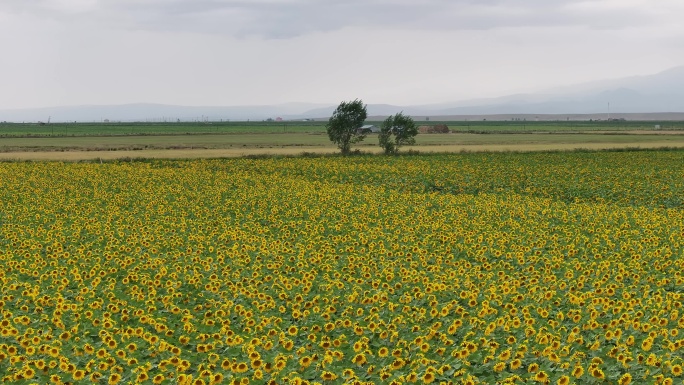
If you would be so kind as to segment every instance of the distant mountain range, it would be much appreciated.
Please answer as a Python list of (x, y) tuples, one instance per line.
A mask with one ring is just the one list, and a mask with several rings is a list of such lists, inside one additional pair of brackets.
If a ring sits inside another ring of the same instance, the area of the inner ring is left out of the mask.
[[(496, 98), (467, 100), (449, 103), (409, 106), (400, 106), (381, 104), (368, 104), (368, 115), (377, 118), (402, 111), (415, 117), (465, 117), (492, 116), (507, 117), (519, 115), (564, 116), (587, 114), (594, 116), (629, 114), (670, 113), (684, 113), (684, 66), (680, 66), (653, 75), (622, 78), (554, 88), (542, 93), (512, 95)], [(52, 121), (56, 122), (75, 121), (179, 121), (260, 120), (281, 118), (285, 120), (318, 119), (329, 117), (337, 106), (333, 105), (306, 103), (287, 103), (289, 104), (254, 106), (218, 106), (198, 107), (155, 104), (94, 105), (10, 110), (0, 110), (0, 121), (19, 122)], [(684, 114), (658, 114), (659, 119), (684, 119)]]
[(310, 110), (325, 107), (325, 104), (300, 103), (291, 103), (276, 105), (252, 106), (184, 106), (141, 103), (134, 104), (112, 105), (92, 105), (40, 108), (32, 109), (0, 110), (0, 122), (40, 121), (45, 122), (50, 118), (52, 122), (66, 122), (77, 121), (81, 122), (128, 121), (173, 122), (181, 121), (258, 120), (281, 117), (289, 117), (298, 118)]

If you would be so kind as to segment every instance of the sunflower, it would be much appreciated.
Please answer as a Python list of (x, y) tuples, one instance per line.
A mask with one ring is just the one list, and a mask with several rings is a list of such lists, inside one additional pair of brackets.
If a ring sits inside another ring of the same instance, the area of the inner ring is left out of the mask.
[(88, 343), (84, 345), (84, 350), (86, 354), (93, 354), (95, 351), (94, 347)]
[(387, 357), (389, 353), (389, 349), (386, 347), (381, 347), (378, 351), (378, 356), (381, 357)]
[(576, 378), (577, 378), (581, 377), (584, 373), (584, 369), (580, 366), (576, 366), (573, 370), (572, 372), (572, 376)]
[(596, 378), (599, 379), (604, 379), (605, 377), (605, 376), (604, 372), (600, 369), (599, 368), (595, 368), (591, 370), (591, 376)]
[(118, 373), (112, 373), (109, 378), (108, 383), (108, 384), (112, 385), (113, 384), (118, 384), (121, 380), (121, 375)]
[(642, 343), (641, 347), (643, 351), (650, 351), (653, 345), (653, 340), (650, 338), (646, 338)]
[(426, 384), (432, 383), (435, 379), (435, 376), (430, 370), (423, 375), (422, 380), (423, 383)]
[(627, 385), (631, 384), (632, 380), (632, 377), (630, 373), (625, 373), (624, 375), (619, 378), (618, 383), (620, 385)]
[(310, 364), (311, 366), (312, 361), (311, 357), (307, 356), (304, 356), (300, 358), (299, 363), (303, 368), (307, 368)]
[(545, 383), (549, 380), (549, 377), (547, 373), (543, 371), (539, 371), (535, 373), (534, 380), (538, 382)]
[(233, 371), (237, 373), (242, 373), (246, 372), (249, 368), (249, 367), (246, 363), (242, 362), (239, 363), (233, 366)]
[[(263, 379), (263, 373), (261, 369), (256, 369), (255, 371), (254, 369), (253, 377), (254, 379), (259, 380)], [(216, 381), (215, 379), (215, 383), (220, 383), (220, 381)]]
[(355, 355), (351, 362), (353, 362), (358, 365), (362, 365), (366, 363), (367, 361), (365, 355), (362, 353), (358, 353), (360, 354)]
[(34, 370), (31, 368), (25, 368), (21, 374), (24, 379), (32, 379), (35, 375), (36, 374)]
[(79, 369), (80, 370), (75, 370), (72, 374), (74, 380), (77, 381), (81, 380), (85, 377), (85, 373), (84, 371)]
[(333, 381), (337, 379), (338, 378), (337, 375), (332, 372), (327, 371), (323, 371), (321, 375), (321, 379), (324, 381)]

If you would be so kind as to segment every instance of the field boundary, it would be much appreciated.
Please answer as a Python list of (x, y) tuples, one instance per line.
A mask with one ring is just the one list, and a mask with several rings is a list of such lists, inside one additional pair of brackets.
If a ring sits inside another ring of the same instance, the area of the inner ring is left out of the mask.
[[(67, 162), (124, 160), (139, 159), (198, 159), (221, 158), (278, 157), (329, 156), (339, 154), (339, 149), (332, 147), (313, 146), (309, 147), (301, 146), (299, 147), (264, 148), (230, 148), (208, 149), (159, 149), (125, 150), (71, 151), (32, 151), (0, 152), (0, 161), (63, 161)], [(492, 152), (515, 152), (519, 153), (536, 152), (614, 151), (671, 150), (684, 150), (684, 143), (680, 144), (668, 142), (650, 142), (636, 145), (632, 143), (600, 143), (514, 144), (413, 146), (402, 148), (402, 154), (446, 154)], [(374, 155), (382, 155), (380, 147), (357, 149), (357, 154)]]

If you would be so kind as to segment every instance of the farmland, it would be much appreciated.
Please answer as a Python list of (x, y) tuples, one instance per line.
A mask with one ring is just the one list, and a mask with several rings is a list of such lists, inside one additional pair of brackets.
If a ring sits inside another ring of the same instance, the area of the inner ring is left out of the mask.
[[(30, 151), (114, 151), (119, 150), (176, 149), (267, 148), (336, 148), (325, 134), (290, 133), (286, 134), (270, 134), (252, 133), (250, 134), (228, 135), (215, 134), (199, 135), (162, 135), (129, 137), (131, 136), (110, 136), (106, 137), (94, 136), (43, 138), (8, 138), (0, 139), (0, 149), (11, 152)], [(416, 138), (416, 146), (432, 146), (438, 149), (442, 146), (457, 145), (470, 146), (507, 144), (513, 146), (529, 144), (570, 144), (580, 147), (585, 144), (596, 143), (634, 145), (656, 142), (662, 145), (684, 145), (684, 131), (671, 133), (633, 134), (626, 133), (612, 134), (593, 133), (573, 134), (542, 134), (538, 133), (514, 134), (478, 134), (464, 133), (442, 134), (419, 134)], [(378, 147), (377, 135), (369, 134), (365, 141), (356, 145), (357, 149), (371, 150)]]
[[(115, 159), (125, 157), (195, 158), (200, 157), (224, 157), (263, 154), (282, 155), (294, 155), (304, 153), (333, 153), (337, 150), (329, 140), (322, 122), (251, 123), (213, 122), (209, 123), (172, 123), (52, 124), (48, 125), (22, 124), (0, 124), (0, 159), (69, 160)], [(451, 134), (418, 134), (413, 150), (423, 152), (502, 151), (569, 150), (580, 148), (586, 149), (684, 147), (684, 122), (662, 122), (658, 130), (652, 122), (481, 122), (445, 122), (450, 128)], [(355, 150), (366, 152), (379, 152), (377, 135), (372, 134), (355, 146)]]
[(532, 153), (478, 153), (421, 155), (243, 159), (117, 161), (100, 163), (0, 162), (0, 286), (0, 378), (7, 383), (301, 384), (386, 383), (579, 383), (681, 383), (684, 318), (684, 151), (640, 151)]
[[(90, 136), (134, 136), (157, 135), (230, 134), (312, 133), (325, 134), (325, 121), (287, 121), (285, 122), (206, 122), (158, 123), (135, 122), (127, 123), (53, 123), (49, 124), (21, 123), (0, 123), (0, 137), (67, 137)], [(633, 131), (684, 131), (684, 122), (674, 121), (562, 121), (544, 121), (538, 122), (512, 121), (417, 121), (418, 125), (446, 124), (452, 132), (465, 133), (547, 133)], [(654, 129), (656, 125), (660, 126), (659, 130)], [(382, 122), (367, 122), (378, 124)]]

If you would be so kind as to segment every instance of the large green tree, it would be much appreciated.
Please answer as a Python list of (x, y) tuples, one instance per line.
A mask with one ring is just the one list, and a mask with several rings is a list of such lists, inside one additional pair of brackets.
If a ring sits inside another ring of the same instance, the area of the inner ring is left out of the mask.
[(330, 118), (326, 128), (330, 140), (340, 148), (342, 154), (346, 155), (351, 152), (351, 145), (362, 141), (365, 137), (365, 133), (361, 132), (359, 129), (363, 124), (367, 116), (367, 111), (366, 107), (361, 100), (356, 100), (348, 102), (342, 102), (336, 109)]
[(395, 115), (389, 116), (383, 123), (379, 136), (379, 144), (383, 149), (385, 154), (394, 154), (398, 153), (400, 147), (406, 145), (411, 145), (415, 143), (415, 137), (418, 133), (417, 127), (414, 121), (410, 116), (405, 115), (401, 112)]

